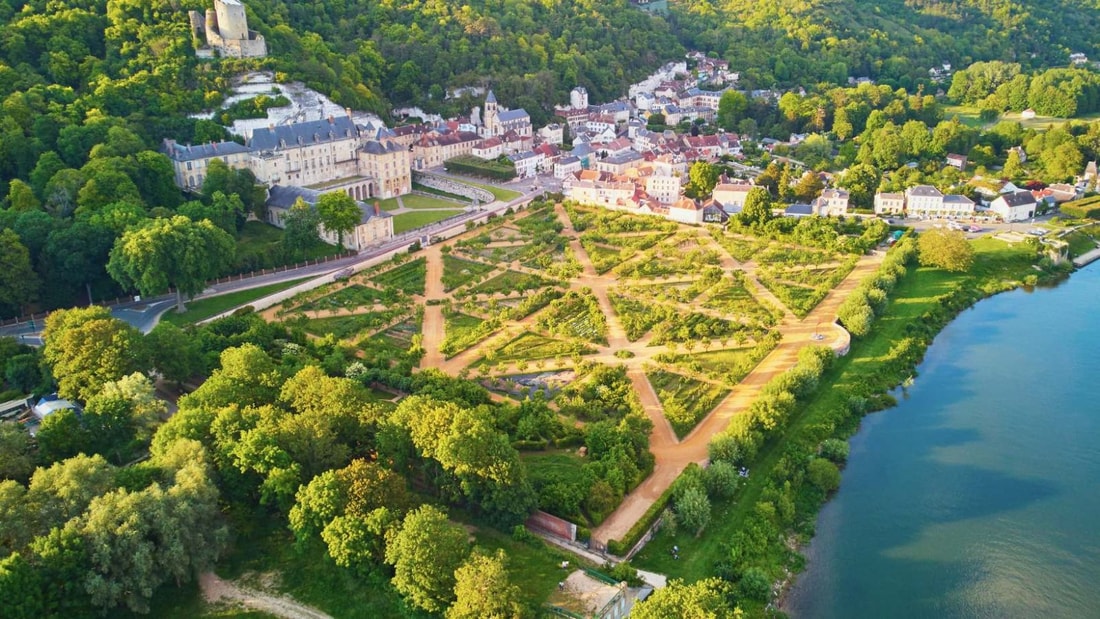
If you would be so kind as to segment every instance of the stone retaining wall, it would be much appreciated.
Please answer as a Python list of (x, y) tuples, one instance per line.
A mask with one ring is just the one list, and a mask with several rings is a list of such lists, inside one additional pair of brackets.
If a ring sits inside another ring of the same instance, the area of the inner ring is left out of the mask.
[(495, 201), (495, 196), (489, 191), (469, 185), (450, 179), (415, 171), (413, 171), (413, 181), (430, 188), (436, 189), (475, 200), (482, 204), (487, 204)]

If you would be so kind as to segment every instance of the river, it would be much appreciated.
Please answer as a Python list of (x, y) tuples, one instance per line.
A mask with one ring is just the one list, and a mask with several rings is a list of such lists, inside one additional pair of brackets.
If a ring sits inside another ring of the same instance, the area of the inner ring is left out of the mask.
[(1057, 288), (1005, 293), (983, 301), (948, 325), (930, 347), (913, 385), (898, 395), (899, 406), (868, 416), (851, 442), (851, 452), (839, 493), (819, 513), (815, 538), (806, 550), (808, 563), (782, 608), (796, 619), (1100, 617), (1100, 264), (1079, 271)]

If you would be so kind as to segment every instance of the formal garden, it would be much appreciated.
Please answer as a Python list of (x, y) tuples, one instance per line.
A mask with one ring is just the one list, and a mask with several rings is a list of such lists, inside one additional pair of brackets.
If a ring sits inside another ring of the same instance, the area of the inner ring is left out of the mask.
[[(649, 474), (655, 457), (647, 450), (656, 419), (680, 442), (739, 389), (740, 382), (783, 341), (784, 327), (799, 324), (854, 267), (859, 257), (840, 242), (820, 243), (821, 230), (800, 237), (794, 232), (756, 234), (748, 228), (687, 227), (661, 218), (575, 205), (535, 201), (527, 209), (497, 217), (450, 240), (432, 245), (337, 282), (291, 298), (270, 314), (316, 338), (331, 337), (357, 347), (364, 358), (387, 357), (392, 364), (412, 363), (476, 382), (516, 409), (503, 424), (515, 424), (512, 441), (528, 471), (542, 509), (578, 523), (584, 537), (600, 526), (629, 492)], [(852, 237), (860, 232), (838, 228), (833, 235)], [(430, 272), (440, 281), (426, 281)]]

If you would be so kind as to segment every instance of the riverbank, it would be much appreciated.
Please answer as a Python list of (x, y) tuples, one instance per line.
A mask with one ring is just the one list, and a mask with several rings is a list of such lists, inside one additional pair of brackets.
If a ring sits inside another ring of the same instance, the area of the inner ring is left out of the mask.
[(784, 610), (798, 619), (1032, 617), (1089, 617), (1099, 608), (1100, 532), (1093, 524), (1100, 515), (1100, 495), (1094, 492), (1100, 461), (1094, 438), (1100, 435), (1100, 417), (1095, 414), (1093, 378), (1100, 370), (1100, 330), (1089, 327), (1100, 292), (1100, 269), (1075, 272), (1071, 282), (1041, 290), (1018, 289), (983, 300), (951, 321), (937, 336), (919, 367), (920, 377), (900, 392), (896, 408), (864, 419), (851, 441), (851, 450), (840, 491), (819, 511), (813, 540), (804, 551), (808, 564), (785, 600)]
[[(889, 305), (868, 336), (853, 342), (852, 349), (822, 376), (817, 391), (802, 405), (784, 430), (773, 433), (751, 463), (751, 476), (732, 500), (715, 503), (711, 523), (699, 538), (663, 530), (636, 559), (637, 566), (693, 581), (716, 574), (739, 584), (739, 603), (748, 616), (762, 616), (775, 605), (780, 588), (760, 588), (759, 581), (784, 583), (805, 565), (798, 548), (812, 537), (816, 514), (827, 498), (826, 490), (806, 480), (806, 461), (816, 455), (820, 443), (829, 438), (849, 438), (864, 414), (893, 405), (889, 391), (912, 375), (930, 341), (953, 317), (982, 298), (1021, 286), (1029, 276), (1035, 276), (1036, 255), (1022, 243), (1012, 246), (990, 238), (975, 242), (976, 258), (974, 267), (965, 274), (913, 266), (891, 292)], [(1047, 281), (1064, 276), (1061, 271), (1042, 275)], [(670, 549), (679, 545), (679, 559), (672, 558)]]

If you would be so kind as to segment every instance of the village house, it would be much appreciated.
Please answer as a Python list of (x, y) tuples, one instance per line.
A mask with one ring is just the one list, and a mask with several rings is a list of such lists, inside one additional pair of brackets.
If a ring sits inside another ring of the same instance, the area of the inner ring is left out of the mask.
[(966, 155), (954, 154), (947, 154), (945, 160), (945, 165), (955, 168), (961, 171), (966, 168), (968, 161)]
[(446, 161), (455, 157), (472, 154), (473, 146), (482, 140), (477, 134), (467, 132), (441, 133), (434, 131), (424, 135), (411, 146), (412, 167), (417, 170), (421, 170), (443, 165)]
[(727, 214), (735, 214), (740, 213), (744, 206), (745, 201), (749, 193), (755, 186), (748, 182), (736, 182), (734, 183), (720, 183), (716, 185), (712, 193), (712, 198)]
[(816, 198), (812, 203), (814, 213), (823, 216), (842, 216), (847, 214), (848, 210), (850, 196), (848, 191), (839, 189), (825, 189), (822, 193), (820, 197)]
[(943, 193), (929, 185), (919, 185), (908, 188), (905, 193), (907, 215), (913, 217), (937, 217), (942, 210), (943, 206)]
[(612, 156), (596, 160), (594, 167), (597, 171), (607, 172), (616, 175), (620, 175), (633, 168), (639, 167), (644, 161), (643, 155), (633, 151), (627, 151), (627, 152)]
[(536, 176), (543, 167), (545, 163), (545, 156), (541, 153), (530, 151), (524, 151), (507, 156), (511, 160), (515, 167), (516, 173), (519, 178), (530, 178)]
[(471, 154), (482, 159), (487, 160), (495, 159), (503, 154), (503, 141), (498, 137), (492, 137), (480, 141), (472, 147)]
[(699, 203), (692, 199), (684, 197), (672, 203), (669, 207), (667, 219), (686, 224), (701, 224), (703, 221), (703, 210)]
[(874, 197), (874, 211), (876, 215), (899, 215), (904, 214), (905, 208), (905, 195), (901, 193), (876, 193)]
[(562, 179), (577, 172), (581, 171), (582, 167), (581, 161), (578, 157), (570, 155), (570, 156), (560, 158), (554, 165), (554, 174), (555, 178)]
[(1036, 199), (1030, 191), (1022, 190), (1002, 195), (993, 200), (990, 205), (990, 210), (997, 214), (1003, 221), (1008, 222), (1023, 221), (1035, 216), (1037, 205)]

